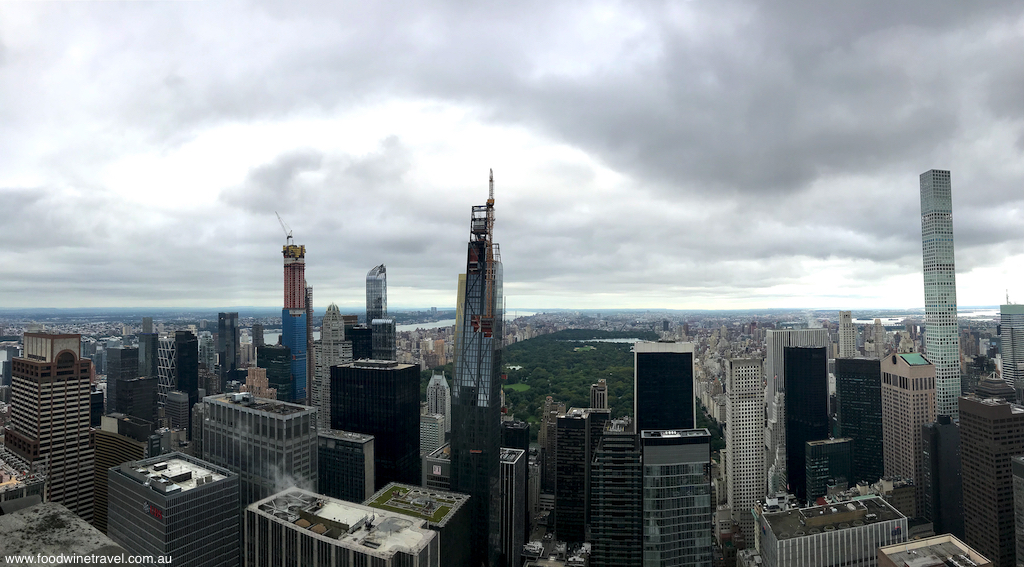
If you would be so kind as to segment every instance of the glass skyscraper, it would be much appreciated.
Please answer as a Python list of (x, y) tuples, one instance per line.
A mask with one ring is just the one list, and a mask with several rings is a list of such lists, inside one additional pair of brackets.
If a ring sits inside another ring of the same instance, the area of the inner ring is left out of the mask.
[(305, 401), (306, 396), (307, 352), (307, 325), (306, 296), (307, 292), (304, 276), (304, 264), (305, 246), (294, 245), (290, 233), (282, 250), (284, 261), (284, 306), (282, 310), (282, 325), (281, 344), (289, 348), (291, 356), (292, 390), (289, 397), (283, 397), (280, 389), (278, 395), (283, 399)]
[(1015, 388), (1018, 403), (1024, 402), (1024, 305), (1018, 304), (1001, 305), (1000, 312), (1000, 349), (1002, 361), (1002, 377), (1007, 383)]
[(497, 567), (500, 542), (500, 441), (501, 437), (500, 384), (502, 333), (502, 270), (498, 245), (493, 242), (494, 207), (492, 174), (487, 204), (472, 207), (470, 237), (464, 288), (460, 290), (461, 328), (457, 327), (452, 408), (451, 479), (452, 490), (470, 495), (472, 534), (470, 546), (472, 565), (487, 565)]
[(961, 394), (958, 328), (950, 176), (949, 171), (932, 169), (920, 175), (921, 220), (925, 306), (925, 352), (935, 366), (937, 414), (956, 417), (958, 413), (958, 398)]
[(371, 269), (366, 276), (366, 319), (365, 324), (369, 327), (374, 319), (382, 319), (386, 317), (387, 313), (387, 297), (386, 268), (383, 263)]

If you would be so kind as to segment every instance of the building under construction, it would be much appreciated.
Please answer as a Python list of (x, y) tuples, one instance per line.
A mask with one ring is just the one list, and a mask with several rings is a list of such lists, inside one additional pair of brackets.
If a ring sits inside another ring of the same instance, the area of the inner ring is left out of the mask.
[(284, 305), (282, 311), (282, 323), (281, 344), (289, 348), (291, 355), (291, 389), (278, 389), (278, 397), (282, 400), (306, 404), (307, 356), (309, 332), (309, 315), (307, 311), (307, 300), (312, 292), (312, 288), (307, 288), (304, 276), (305, 266), (305, 246), (294, 244), (292, 233), (282, 222), (282, 226), (286, 230), (286, 243), (282, 248), (284, 264)]
[(502, 333), (502, 274), (498, 244), (493, 242), (494, 210), (493, 172), (490, 177), (489, 196), (486, 205), (472, 207), (470, 238), (464, 284), (459, 291), (461, 302), (456, 344), (452, 409), (451, 486), (453, 491), (469, 494), (472, 521), (471, 566), (488, 565), (494, 567), (503, 564), (500, 551), (500, 442), (501, 438), (500, 411), (500, 380)]

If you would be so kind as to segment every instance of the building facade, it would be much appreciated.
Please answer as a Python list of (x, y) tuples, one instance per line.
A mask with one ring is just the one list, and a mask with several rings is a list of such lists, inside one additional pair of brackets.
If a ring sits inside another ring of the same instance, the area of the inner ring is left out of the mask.
[(315, 353), (316, 361), (316, 367), (313, 384), (312, 397), (312, 405), (318, 408), (318, 428), (323, 429), (330, 429), (331, 425), (330, 412), (330, 367), (353, 361), (351, 341), (346, 340), (344, 321), (336, 304), (332, 303), (327, 309), (322, 321), (320, 338), (316, 343)]
[(818, 498), (826, 496), (829, 486), (852, 486), (852, 452), (854, 441), (850, 438), (839, 438), (806, 442), (805, 451), (805, 469), (807, 497), (807, 501), (814, 503)]
[(691, 429), (696, 428), (696, 400), (694, 384), (694, 345), (690, 343), (660, 342), (637, 342), (634, 346), (634, 413), (637, 431), (650, 430)]
[(962, 487), (961, 454), (959, 424), (953, 422), (950, 416), (939, 415), (936, 422), (925, 424), (922, 429), (923, 467), (920, 488), (925, 494), (924, 507), (921, 513), (924, 518), (932, 522), (934, 531), (939, 534), (949, 533), (959, 538), (964, 538), (963, 492)]
[(107, 533), (108, 501), (108, 470), (126, 462), (137, 461), (146, 458), (149, 439), (153, 432), (153, 424), (134, 417), (113, 413), (103, 417), (101, 428), (93, 431), (93, 443), (95, 450), (94, 485), (94, 517), (91, 524), (103, 533)]
[(591, 463), (590, 524), (593, 545), (591, 559), (593, 565), (607, 567), (631, 567), (642, 564), (643, 538), (643, 477), (641, 445), (631, 422), (614, 420), (607, 423)]
[(956, 281), (950, 175), (949, 171), (932, 169), (920, 175), (921, 216), (925, 309), (925, 353), (935, 366), (936, 394), (937, 413), (956, 418), (958, 409), (957, 398), (961, 395), (959, 334), (957, 316)]
[(420, 437), (419, 441), (420, 453), (424, 456), (432, 452), (445, 443), (445, 435), (446, 421), (444, 416), (439, 414), (422, 414), (419, 416), (420, 426)]
[(965, 542), (990, 559), (996, 567), (1014, 567), (1016, 559), (1013, 484), (1011, 457), (1024, 454), (1024, 407), (994, 399), (982, 399), (971, 395), (959, 399), (964, 525)]
[(80, 358), (81, 337), (75, 334), (24, 333), (24, 357), (12, 359), (11, 420), (5, 431), (5, 445), (9, 450), (32, 466), (40, 464), (45, 468), (49, 483), (48, 500), (62, 504), (87, 522), (93, 520), (93, 485), (94, 451), (90, 444), (90, 394), (91, 360)]
[(837, 358), (854, 358), (858, 355), (857, 344), (856, 340), (857, 336), (856, 328), (853, 323), (851, 311), (839, 311), (839, 327), (838, 332), (839, 346), (839, 350)]
[(827, 349), (823, 347), (785, 347), (784, 352), (784, 368), (787, 390), (794, 393), (794, 398), (801, 402), (790, 404), (785, 413), (786, 465), (788, 484), (792, 493), (801, 501), (807, 501), (806, 470), (806, 442), (827, 439), (830, 435), (827, 359)]
[(446, 417), (445, 426), (445, 433), (451, 433), (451, 406), (452, 400), (451, 391), (447, 380), (443, 372), (440, 373), (434, 372), (427, 386), (426, 396), (427, 400), (427, 409), (428, 413), (444, 415)]
[[(284, 305), (282, 309), (282, 323), (281, 344), (289, 349), (290, 353), (289, 367), (291, 375), (289, 380), (291, 388), (289, 392), (284, 392), (280, 386), (271, 382), (278, 390), (280, 399), (302, 403), (306, 403), (307, 346), (307, 315), (306, 306), (307, 288), (304, 276), (305, 260), (305, 246), (293, 244), (290, 233), (282, 250), (284, 265)], [(263, 349), (259, 349), (258, 360), (262, 357)]]
[(739, 524), (746, 538), (754, 538), (754, 521), (752, 510), (756, 502), (764, 496), (766, 483), (763, 444), (764, 427), (763, 380), (763, 365), (761, 359), (728, 359), (726, 367), (726, 388), (727, 394), (726, 419), (727, 489), (729, 502), (732, 508), (732, 520)]
[(362, 502), (372, 495), (375, 487), (374, 454), (374, 439), (371, 435), (335, 430), (321, 430), (318, 434), (318, 492), (331, 497), (352, 502)]
[(511, 566), (520, 565), (522, 548), (527, 539), (526, 527), (527, 501), (527, 464), (528, 460), (525, 450), (503, 447), (500, 454), (501, 464), (501, 529), (500, 533), (501, 549), (501, 564)]
[(171, 558), (173, 564), (194, 567), (230, 567), (239, 565), (240, 520), (239, 515), (239, 476), (228, 470), (180, 453), (172, 453), (116, 466), (108, 469), (109, 505), (108, 536), (132, 554)]
[(881, 384), (881, 369), (879, 360), (866, 358), (840, 358), (835, 360), (838, 435), (853, 438), (852, 471), (851, 486), (861, 480), (872, 484), (884, 475), (883, 462), (877, 458), (883, 451), (882, 403)]
[(107, 349), (106, 361), (107, 373), (106, 405), (109, 412), (115, 407), (119, 383), (139, 377), (139, 348), (131, 348), (119, 347)]
[(318, 485), (318, 444), (315, 408), (256, 397), (248, 393), (238, 393), (204, 397), (206, 417), (203, 426), (202, 454), (204, 460), (239, 474), (241, 505), (247, 505), (291, 486), (313, 489)]
[[(218, 314), (218, 330), (216, 342), (216, 348), (221, 380), (225, 381), (236, 370), (241, 368), (240, 357), (240, 348), (241, 338), (237, 312), (223, 312)], [(213, 371), (213, 366), (207, 368)]]
[(1002, 364), (1002, 378), (1009, 384), (1015, 388), (1018, 403), (1024, 402), (1024, 304), (1007, 304), (1000, 307), (1000, 349)]
[(883, 459), (885, 476), (913, 479), (917, 487), (916, 509), (923, 510), (925, 495), (920, 488), (924, 464), (923, 458), (922, 427), (936, 420), (936, 370), (928, 358), (916, 353), (891, 355), (881, 361), (882, 387)]

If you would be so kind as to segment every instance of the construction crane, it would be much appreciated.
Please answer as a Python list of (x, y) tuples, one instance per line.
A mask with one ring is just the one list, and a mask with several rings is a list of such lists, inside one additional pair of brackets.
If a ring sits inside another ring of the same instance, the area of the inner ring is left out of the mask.
[(286, 245), (292, 245), (293, 241), (292, 230), (288, 226), (283, 220), (279, 213), (275, 212), (275, 213), (285, 233), (286, 237)]

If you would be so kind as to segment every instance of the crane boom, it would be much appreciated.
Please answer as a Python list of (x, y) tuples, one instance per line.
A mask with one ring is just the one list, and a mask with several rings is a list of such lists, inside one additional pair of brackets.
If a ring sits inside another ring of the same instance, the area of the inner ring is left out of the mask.
[(275, 212), (275, 213), (285, 233), (286, 237), (286, 243), (291, 244), (293, 240), (292, 231), (283, 220), (279, 213)]

